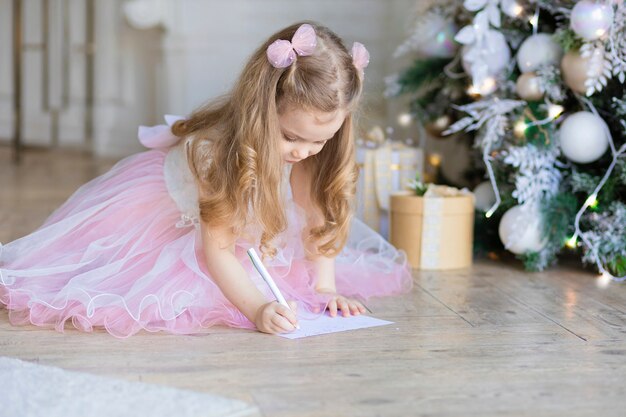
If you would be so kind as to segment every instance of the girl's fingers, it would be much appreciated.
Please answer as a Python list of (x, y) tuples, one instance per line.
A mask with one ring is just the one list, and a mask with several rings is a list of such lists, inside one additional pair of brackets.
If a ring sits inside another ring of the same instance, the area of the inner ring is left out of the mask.
[(272, 324), (278, 328), (278, 332), (290, 332), (294, 330), (295, 328), (286, 318), (278, 314), (276, 314), (272, 316), (271, 320)]
[(295, 305), (294, 304), (294, 308), (287, 308), (284, 306), (279, 304), (276, 309), (276, 312), (280, 315), (284, 317), (294, 326), (296, 325), (298, 321), (295, 312), (294, 314), (295, 309)]
[(345, 299), (341, 299), (338, 301), (338, 305), (342, 312), (344, 317), (346, 317), (350, 315), (350, 312), (348, 304), (346, 300)]
[(328, 309), (331, 317), (335, 317), (337, 313), (337, 301), (334, 299), (330, 301), (328, 305)]
[(358, 302), (353, 302), (351, 303), (350, 304), (350, 310), (351, 314), (356, 315), (357, 315), (360, 313), (358, 305)]
[(358, 307), (359, 311), (361, 314), (365, 314), (366, 313), (366, 309), (364, 305), (360, 303), (359, 303)]
[(351, 315), (357, 315), (366, 313), (366, 309), (364, 305), (359, 301), (341, 296), (337, 296), (330, 301), (328, 305), (328, 309), (332, 317), (336, 316), (336, 315), (340, 310), (342, 312), (344, 317), (348, 317)]
[(356, 303), (359, 313), (363, 314), (367, 311), (363, 303), (356, 301)]

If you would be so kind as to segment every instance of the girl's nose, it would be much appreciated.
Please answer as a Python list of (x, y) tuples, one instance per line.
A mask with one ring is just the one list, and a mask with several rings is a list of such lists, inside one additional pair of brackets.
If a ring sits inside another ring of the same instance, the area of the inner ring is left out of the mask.
[(294, 149), (292, 152), (292, 156), (297, 159), (300, 160), (306, 158), (306, 156), (308, 156), (306, 151), (304, 150)]

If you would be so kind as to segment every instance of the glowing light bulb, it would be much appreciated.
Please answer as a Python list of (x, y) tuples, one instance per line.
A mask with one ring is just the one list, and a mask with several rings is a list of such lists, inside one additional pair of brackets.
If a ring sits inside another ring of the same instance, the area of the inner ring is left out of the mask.
[(548, 116), (553, 119), (555, 119), (563, 113), (564, 109), (564, 107), (560, 105), (555, 104), (551, 104), (548, 109)]
[(526, 130), (528, 126), (523, 120), (519, 120), (515, 123), (514, 128), (514, 133), (516, 137), (521, 138), (525, 137)]
[(566, 241), (566, 246), (573, 249), (576, 248), (577, 244), (577, 236), (575, 235)]
[(473, 84), (469, 86), (467, 91), (470, 96), (474, 97), (481, 96), (485, 96), (490, 94), (494, 92), (497, 88), (497, 84), (495, 78), (491, 77), (486, 77), (479, 85)]
[(429, 162), (432, 166), (436, 167), (440, 166), (441, 162), (441, 155), (437, 153), (434, 153), (429, 156)]
[(501, 0), (500, 9), (501, 7), (502, 12), (509, 16), (513, 18), (519, 18), (522, 14), (524, 12), (524, 8), (515, 0)]
[(496, 80), (491, 77), (487, 77), (483, 82), (480, 87), (480, 94), (483, 95), (487, 95), (495, 91), (496, 87)]
[(588, 207), (595, 208), (596, 208), (598, 204), (597, 195), (595, 194), (593, 194), (589, 196), (585, 202), (585, 203)]
[(612, 279), (612, 277), (608, 272), (604, 271), (597, 279), (596, 284), (599, 288), (607, 288), (610, 283), (611, 283)]
[(405, 127), (409, 126), (410, 125), (412, 121), (412, 117), (411, 114), (407, 113), (404, 113), (399, 115), (397, 120), (399, 125)]
[(479, 89), (473, 84), (472, 84), (468, 87), (467, 91), (468, 95), (469, 95), (473, 97), (480, 96)]

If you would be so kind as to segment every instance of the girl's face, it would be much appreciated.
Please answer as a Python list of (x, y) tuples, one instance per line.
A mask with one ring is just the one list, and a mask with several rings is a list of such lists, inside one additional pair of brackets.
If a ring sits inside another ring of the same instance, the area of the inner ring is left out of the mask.
[(344, 122), (346, 115), (344, 109), (329, 113), (317, 111), (311, 111), (299, 109), (289, 109), (279, 115), (279, 122), (282, 133), (282, 137), (280, 143), (281, 155), (284, 162), (289, 163), (296, 163), (320, 152), (323, 147), (328, 140), (337, 140), (333, 138)]

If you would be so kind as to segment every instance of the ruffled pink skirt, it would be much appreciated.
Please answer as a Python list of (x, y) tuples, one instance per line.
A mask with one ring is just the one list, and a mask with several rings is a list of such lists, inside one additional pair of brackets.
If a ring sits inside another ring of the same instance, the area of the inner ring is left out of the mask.
[[(163, 171), (166, 150), (154, 149), (122, 159), (108, 172), (82, 186), (33, 233), (0, 247), (0, 301), (8, 310), (11, 323), (53, 327), (62, 332), (68, 320), (79, 330), (91, 331), (96, 327), (103, 327), (115, 337), (127, 337), (142, 329), (182, 334), (199, 333), (215, 324), (253, 329), (254, 325), (225, 298), (208, 273), (198, 228), (194, 225), (180, 226), (181, 213), (166, 188)], [(348, 244), (336, 260), (336, 280), (339, 293), (364, 299), (402, 293), (411, 290), (412, 278), (405, 257), (379, 235), (355, 219)], [(315, 293), (312, 266), (305, 258), (300, 239), (301, 215), (292, 203), (288, 208), (289, 228), (282, 236), (278, 256), (265, 264), (287, 299), (297, 300), (301, 311), (310, 313), (327, 301)], [(252, 266), (245, 252), (252, 244), (241, 239), (236, 246), (236, 255), (260, 290), (272, 301), (271, 293)]]

